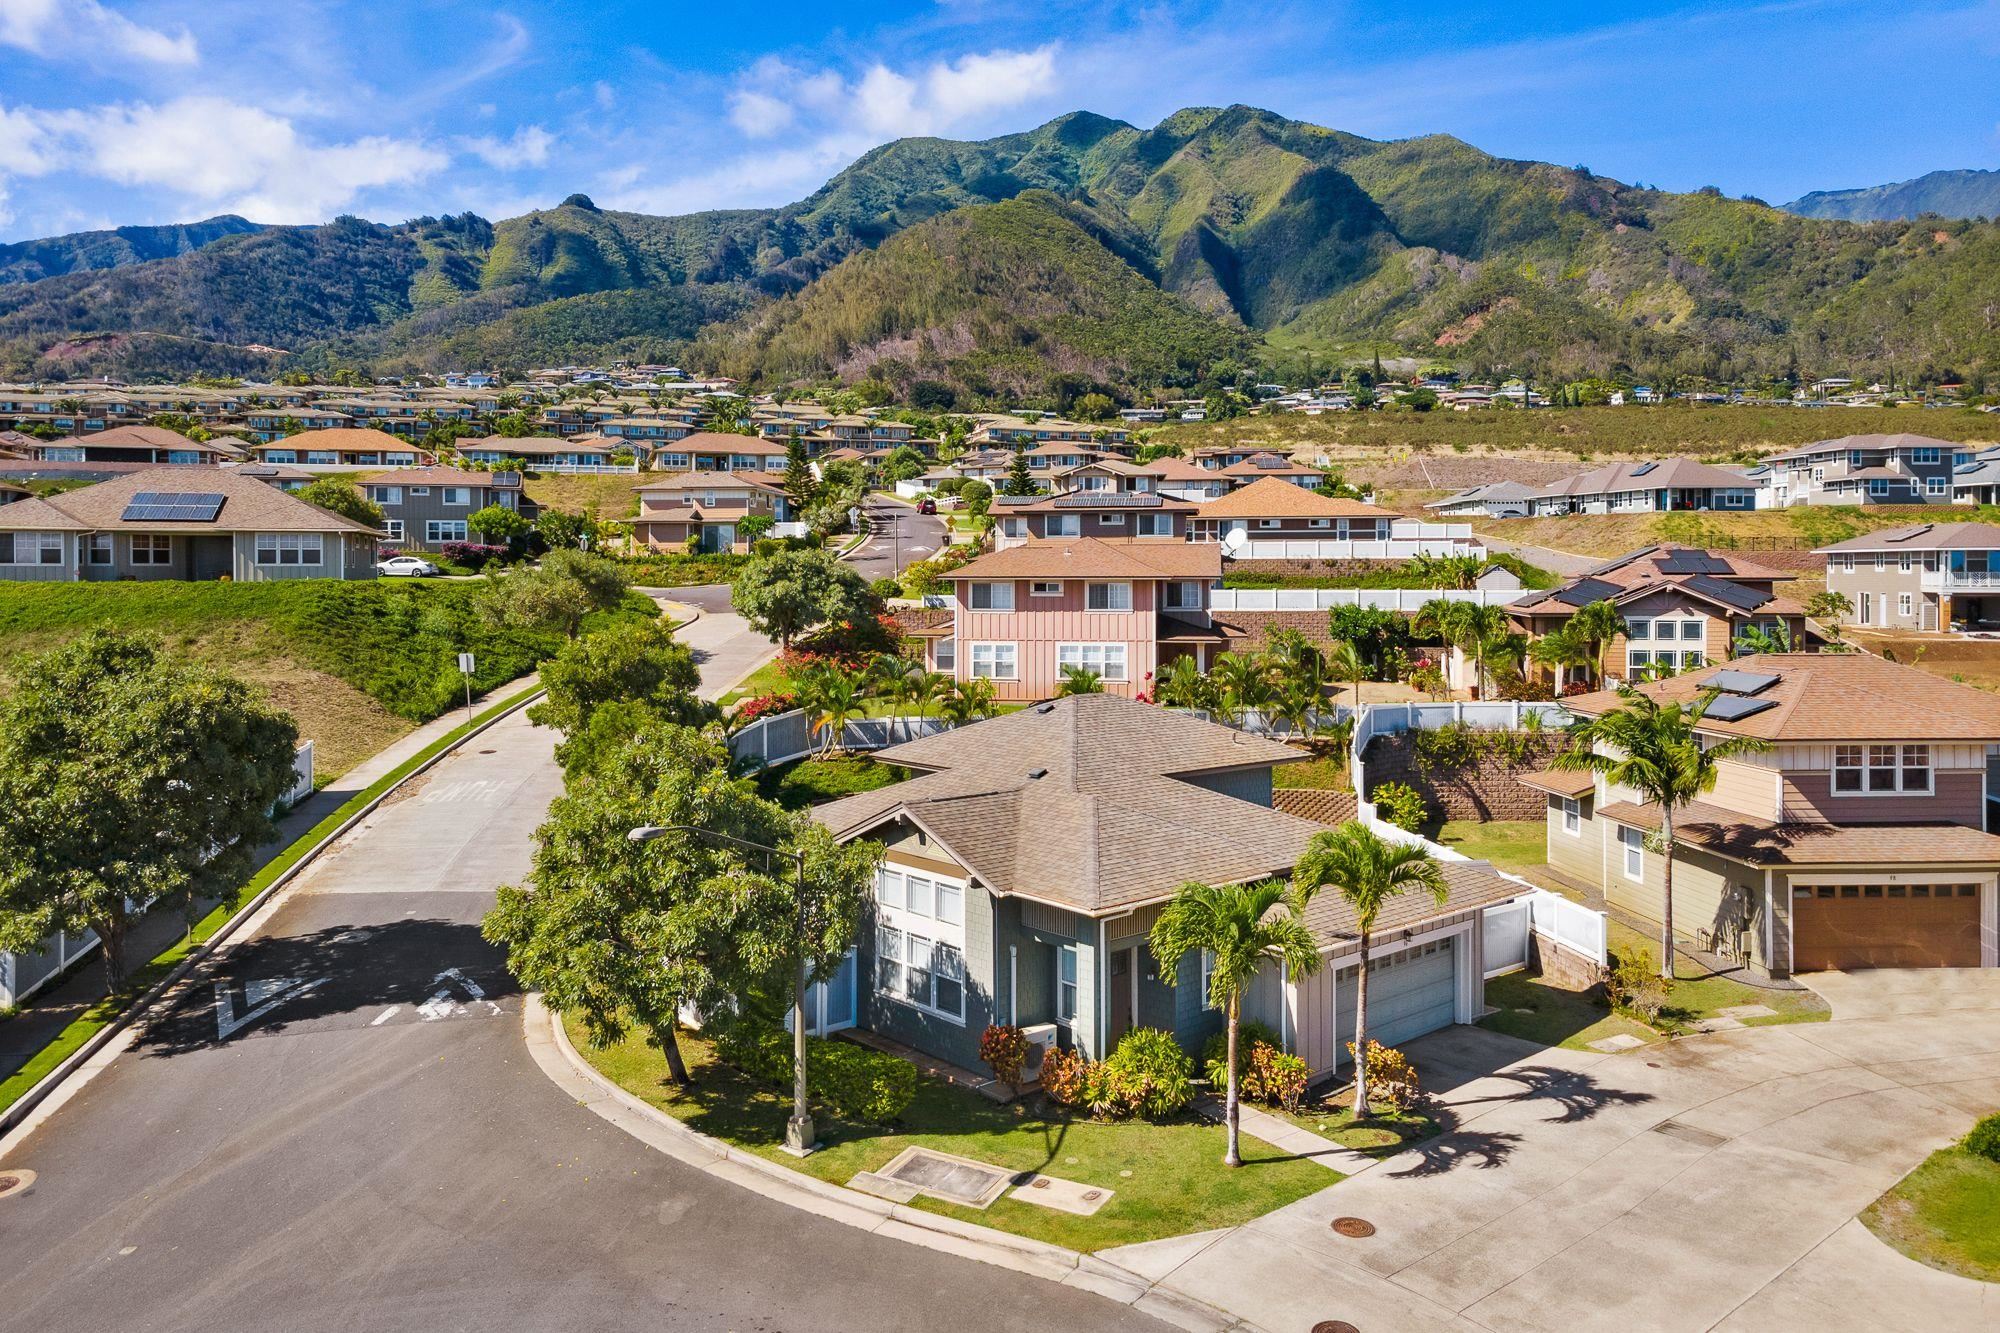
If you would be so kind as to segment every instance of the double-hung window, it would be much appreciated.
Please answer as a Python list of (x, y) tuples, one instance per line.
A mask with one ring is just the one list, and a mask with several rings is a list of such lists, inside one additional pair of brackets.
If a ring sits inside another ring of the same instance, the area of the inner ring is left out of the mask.
[(258, 533), (255, 539), (255, 563), (260, 566), (320, 566), (323, 559), (322, 536), (316, 533)]
[(469, 506), (471, 502), (471, 487), (443, 487), (441, 497), (442, 504), (449, 506)]
[(433, 519), (426, 521), (426, 541), (432, 545), (452, 541), (463, 541), (467, 539), (468, 526), (464, 519), (448, 520)]
[(0, 533), (0, 564), (17, 565), (60, 565), (62, 561), (62, 539), (59, 533), (19, 533)]
[(1120, 643), (1103, 644), (1059, 644), (1057, 651), (1058, 668), (1073, 668), (1095, 672), (1105, 681), (1123, 681), (1128, 678), (1127, 645)]
[(1142, 537), (1172, 537), (1172, 528), (1171, 515), (1162, 514), (1139, 514), (1135, 516), (1135, 535)]
[(971, 675), (976, 678), (1012, 681), (1018, 678), (1018, 649), (1015, 643), (972, 643), (970, 647)]
[(996, 611), (1012, 611), (1014, 607), (1014, 584), (1010, 582), (973, 582), (968, 587), (968, 605), (973, 610)]
[(1059, 948), (1057, 954), (1057, 994), (1056, 1015), (1059, 1022), (1072, 1025), (1078, 1016), (1078, 951), (1076, 945), (1064, 945)]
[(1089, 583), (1086, 587), (1086, 609), (1093, 611), (1108, 611), (1119, 612), (1132, 610), (1132, 586), (1128, 583)]
[(1623, 871), (1627, 879), (1635, 881), (1644, 881), (1644, 833), (1639, 829), (1620, 826), (1619, 837), (1623, 851)]
[(876, 988), (881, 995), (959, 1023), (965, 1022), (965, 975), (963, 955), (963, 885), (902, 869), (885, 866), (878, 870), (876, 890)]
[(1168, 610), (1199, 610), (1201, 605), (1201, 582), (1193, 580), (1175, 580), (1163, 584), (1163, 607)]
[(1652, 622), (1641, 619), (1627, 620), (1626, 635), (1629, 641), (1647, 640), (1651, 638), (1652, 632)]
[(1050, 515), (1045, 518), (1044, 527), (1045, 536), (1051, 538), (1073, 538), (1081, 536), (1081, 521), (1079, 515), (1070, 514), (1066, 515)]
[(1561, 821), (1563, 833), (1572, 836), (1580, 836), (1580, 801), (1573, 797), (1561, 797)]
[(88, 563), (94, 566), (107, 566), (112, 564), (114, 559), (112, 533), (96, 533), (91, 535), (88, 546)]
[(1834, 747), (1833, 789), (1836, 794), (1928, 793), (1933, 790), (1931, 747), (1927, 744), (1843, 744)]
[(164, 534), (136, 534), (131, 537), (131, 564), (136, 565), (165, 566), (172, 563), (172, 538)]

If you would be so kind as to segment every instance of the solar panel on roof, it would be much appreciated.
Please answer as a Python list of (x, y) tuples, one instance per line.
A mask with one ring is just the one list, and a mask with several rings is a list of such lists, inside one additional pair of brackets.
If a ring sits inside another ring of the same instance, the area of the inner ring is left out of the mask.
[(1053, 503), (1056, 508), (1109, 508), (1158, 507), (1161, 503), (1160, 497), (1149, 493), (1127, 492), (1074, 492), (1057, 497)]
[(210, 522), (217, 517), (226, 497), (218, 493), (141, 492), (134, 495), (121, 515), (121, 520), (129, 522)]
[(1704, 713), (1705, 718), (1726, 721), (1738, 721), (1775, 707), (1777, 700), (1754, 698), (1742, 695), (1725, 693), (1717, 696)]
[(1608, 581), (1586, 577), (1551, 594), (1555, 599), (1572, 606), (1583, 606), (1612, 597), (1624, 590)]
[(1750, 672), (1734, 669), (1725, 669), (1717, 672), (1705, 681), (1705, 685), (1737, 695), (1748, 696), (1756, 695), (1776, 684), (1781, 679), (1778, 675)]
[(1657, 567), (1664, 573), (1677, 574), (1718, 574), (1730, 572), (1731, 566), (1725, 561), (1698, 550), (1676, 550), (1659, 562)]
[(1635, 468), (1631, 474), (1634, 478), (1644, 476), (1656, 469), (1659, 463), (1650, 461)]

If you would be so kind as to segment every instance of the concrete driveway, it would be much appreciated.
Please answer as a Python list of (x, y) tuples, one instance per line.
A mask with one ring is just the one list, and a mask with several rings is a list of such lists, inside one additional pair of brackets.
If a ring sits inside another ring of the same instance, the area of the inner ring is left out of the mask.
[[(1412, 1058), (1451, 1119), (1447, 1134), (1242, 1228), (1104, 1255), (1277, 1333), (1336, 1318), (1366, 1329), (1813, 1329), (1861, 1324), (1947, 1329), (2000, 1327), (2000, 1288), (1945, 1275), (1900, 1257), (1854, 1221), (1855, 1215), (1933, 1150), (1961, 1135), (1978, 1114), (2000, 1107), (2000, 972), (1951, 974), (1872, 973), (1831, 979), (1832, 1022), (1727, 1031), (1615, 1056), (1543, 1048), (1475, 1028), (1455, 1027), (1409, 1044)], [(1366, 1240), (1343, 1239), (1328, 1225), (1339, 1216), (1365, 1217), (1377, 1230)]]

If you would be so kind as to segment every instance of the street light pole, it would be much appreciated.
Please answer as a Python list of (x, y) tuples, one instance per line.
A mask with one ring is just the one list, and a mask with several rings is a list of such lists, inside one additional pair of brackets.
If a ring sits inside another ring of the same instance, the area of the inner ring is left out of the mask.
[(772, 855), (791, 858), (795, 868), (795, 926), (796, 934), (793, 1021), (793, 1112), (787, 1123), (784, 1151), (796, 1156), (805, 1156), (818, 1148), (815, 1127), (808, 1108), (806, 1052), (806, 997), (808, 985), (805, 946), (806, 927), (805, 858), (802, 853), (689, 825), (647, 826), (633, 828), (626, 835), (631, 842), (646, 842), (677, 831), (764, 852), (768, 874)]

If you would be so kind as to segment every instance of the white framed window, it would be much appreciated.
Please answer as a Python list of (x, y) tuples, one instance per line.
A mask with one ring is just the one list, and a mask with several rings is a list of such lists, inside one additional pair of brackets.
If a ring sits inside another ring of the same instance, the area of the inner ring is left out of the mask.
[(1215, 956), (1212, 950), (1202, 949), (1200, 953), (1200, 992), (1202, 1007), (1212, 1009), (1220, 1008), (1213, 999), (1212, 982), (1215, 965)]
[(471, 487), (442, 487), (441, 492), (441, 502), (448, 506), (470, 506), (472, 493)]
[(413, 497), (428, 497), (432, 489), (428, 486), (413, 486), (409, 488), (409, 494)]
[(320, 566), (323, 559), (322, 536), (316, 533), (258, 533), (255, 538), (255, 563), (260, 566)]
[(1561, 825), (1564, 833), (1573, 837), (1580, 837), (1580, 801), (1573, 797), (1561, 797)]
[(1010, 681), (1018, 678), (1018, 649), (1015, 643), (975, 643), (970, 645), (971, 677)]
[(1059, 670), (1066, 667), (1094, 671), (1106, 681), (1123, 681), (1127, 679), (1127, 645), (1120, 643), (1073, 643), (1057, 645), (1057, 662)]
[(1099, 515), (1100, 527), (1120, 527), (1125, 526), (1126, 516), (1122, 513), (1103, 513)]
[(368, 488), (368, 498), (378, 504), (401, 504), (403, 500), (403, 488), (399, 486), (376, 485)]
[(1149, 513), (1135, 515), (1135, 535), (1142, 537), (1168, 537), (1173, 535), (1171, 516), (1163, 513)]
[(1623, 849), (1623, 870), (1625, 877), (1636, 882), (1644, 879), (1644, 833), (1639, 829), (1621, 826), (1619, 830), (1619, 839)]
[(933, 657), (935, 668), (938, 672), (949, 675), (955, 673), (956, 657), (956, 649), (955, 640), (951, 638), (944, 638), (936, 641), (933, 650)]
[(1057, 952), (1057, 994), (1056, 1013), (1057, 1021), (1064, 1024), (1074, 1024), (1078, 1013), (1078, 951), (1076, 945), (1062, 945)]
[(1315, 518), (1310, 520), (1308, 526), (1313, 529), (1325, 529), (1332, 527), (1332, 520), (1325, 518)]
[(876, 983), (879, 994), (958, 1023), (964, 1023), (963, 885), (902, 869), (882, 867), (877, 876)]
[(911, 914), (928, 918), (935, 918), (935, 882), (927, 876), (905, 872), (904, 879), (906, 899), (904, 907)]
[(1912, 572), (1914, 568), (1914, 555), (1909, 552), (1899, 553), (1898, 562), (1899, 572), (1906, 573)]
[(1063, 589), (1061, 582), (1057, 581), (1032, 581), (1029, 586), (1030, 597), (1042, 598), (1061, 597)]
[(1132, 610), (1132, 586), (1128, 583), (1088, 583), (1086, 587), (1086, 610), (1122, 612)]
[(445, 520), (433, 519), (425, 521), (426, 542), (434, 544), (452, 541), (466, 541), (468, 529), (465, 520)]
[(884, 994), (900, 996), (904, 989), (904, 933), (889, 926), (877, 926), (877, 990)]
[(1833, 790), (1837, 793), (1858, 793), (1864, 790), (1864, 748), (1856, 743), (1834, 746), (1833, 771)]
[(1650, 650), (1644, 649), (1627, 649), (1627, 664), (1628, 674), (1635, 674), (1651, 664), (1654, 659)]
[(60, 565), (62, 561), (62, 539), (60, 533), (19, 533), (0, 533), (0, 564), (13, 565)]
[(1044, 535), (1051, 538), (1076, 537), (1081, 536), (1081, 526), (1080, 515), (1047, 515), (1044, 522)]
[(1901, 766), (1900, 789), (1906, 792), (1929, 792), (1932, 788), (1932, 774), (1930, 748), (1927, 744), (1906, 744), (1901, 747)]
[(405, 521), (398, 518), (386, 518), (384, 522), (384, 527), (389, 539), (395, 541), (403, 541), (405, 534)]
[(1652, 625), (1650, 621), (1642, 619), (1627, 620), (1626, 637), (1630, 640), (1650, 640), (1652, 633)]
[(1927, 793), (1933, 790), (1931, 747), (1927, 744), (1843, 744), (1834, 747), (1832, 787), (1835, 793), (1849, 795), (1906, 793)]
[(1913, 615), (1913, 595), (1909, 592), (1900, 592), (1898, 596), (1898, 612), (1899, 616), (1907, 619)]
[(172, 538), (165, 534), (136, 534), (131, 537), (131, 563), (135, 565), (166, 566), (172, 563)]
[(88, 546), (88, 563), (94, 566), (108, 566), (114, 562), (113, 541), (112, 533), (96, 533), (91, 535)]
[(1163, 587), (1163, 607), (1169, 610), (1198, 610), (1201, 605), (1201, 582), (1193, 580), (1178, 580), (1165, 583)]
[(901, 908), (905, 906), (904, 883), (901, 872), (884, 867), (878, 870), (876, 898), (879, 905), (894, 908)]
[(971, 609), (993, 611), (1012, 611), (1014, 607), (1014, 584), (1010, 582), (973, 582), (968, 587), (968, 604)]
[(1942, 496), (1946, 494), (1948, 489), (1948, 481), (1945, 477), (1934, 476), (1926, 479), (1925, 484), (1927, 494), (1931, 496)]
[(1261, 518), (1256, 521), (1258, 528), (1267, 530), (1280, 528), (1282, 525), (1282, 520), (1273, 518)]
[(1702, 618), (1687, 619), (1680, 622), (1680, 637), (1682, 641), (1703, 641), (1705, 634), (1705, 622)]

